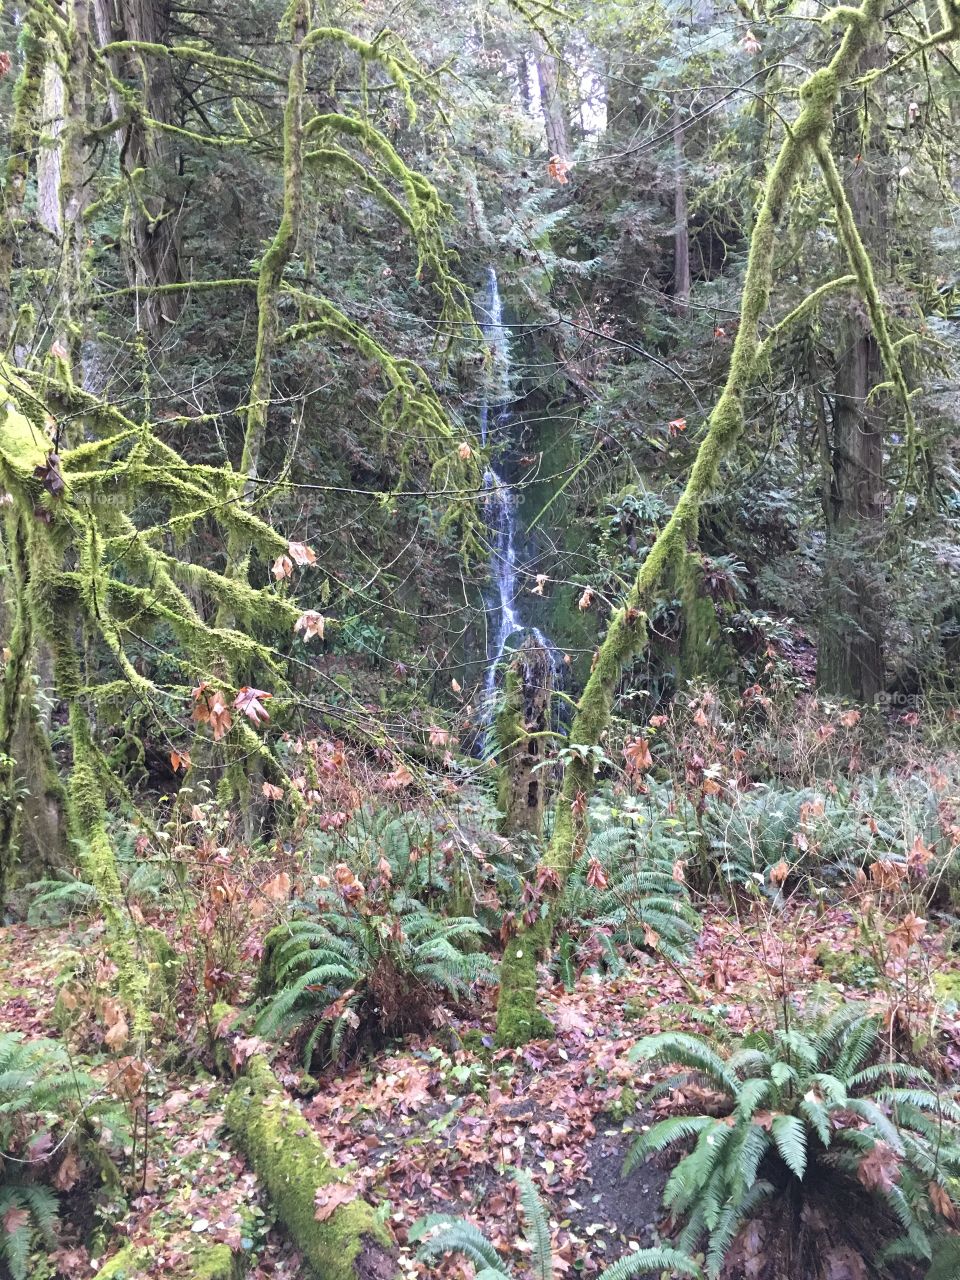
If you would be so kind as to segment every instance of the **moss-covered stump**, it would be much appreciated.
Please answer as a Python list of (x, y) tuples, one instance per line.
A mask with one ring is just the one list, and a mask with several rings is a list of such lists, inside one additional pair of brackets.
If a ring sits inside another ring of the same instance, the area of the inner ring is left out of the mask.
[(496, 1046), (503, 1048), (516, 1048), (534, 1039), (553, 1038), (554, 1029), (548, 1018), (537, 1009), (537, 956), (544, 946), (549, 925), (542, 920), (537, 928), (522, 931), (505, 945), (500, 968), (500, 990), (497, 1008)]
[[(240, 1280), (246, 1271), (246, 1259), (243, 1255), (235, 1254), (227, 1244), (214, 1244), (200, 1249), (178, 1273), (184, 1280)], [(92, 1280), (136, 1280), (156, 1274), (156, 1260), (149, 1250), (127, 1244), (107, 1261), (94, 1276)]]
[(320, 1189), (345, 1181), (331, 1162), (323, 1146), (262, 1057), (251, 1058), (245, 1075), (236, 1082), (226, 1103), (226, 1121), (269, 1196), (278, 1215), (315, 1276), (323, 1280), (391, 1280), (397, 1273), (390, 1235), (369, 1204), (359, 1198), (337, 1206), (324, 1221), (317, 1221), (317, 1194)]

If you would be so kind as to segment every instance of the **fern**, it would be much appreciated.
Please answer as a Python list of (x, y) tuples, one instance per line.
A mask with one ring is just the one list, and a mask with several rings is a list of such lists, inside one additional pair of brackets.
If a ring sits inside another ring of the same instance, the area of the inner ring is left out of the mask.
[(916, 1064), (878, 1062), (881, 1047), (877, 1022), (857, 1007), (847, 1005), (823, 1021), (753, 1035), (722, 1055), (703, 1037), (676, 1031), (640, 1040), (632, 1055), (637, 1060), (686, 1066), (687, 1074), (674, 1080), (674, 1087), (705, 1080), (726, 1099), (726, 1114), (667, 1117), (635, 1140), (625, 1168), (696, 1136), (696, 1146), (677, 1163), (664, 1189), (664, 1204), (683, 1225), (678, 1244), (691, 1253), (706, 1240), (706, 1274), (713, 1280), (721, 1274), (726, 1256), (745, 1223), (778, 1196), (797, 1200), (815, 1194), (819, 1206), (860, 1201), (864, 1213), (876, 1219), (877, 1257), (896, 1245), (914, 1257), (929, 1258), (943, 1224), (941, 1194), (960, 1204), (960, 1106), (954, 1096), (938, 1094), (928, 1073)]
[(444, 999), (455, 1001), (467, 998), (474, 983), (492, 980), (493, 965), (487, 955), (463, 949), (486, 932), (479, 923), (470, 917), (443, 918), (401, 890), (369, 900), (365, 894), (350, 907), (337, 889), (326, 888), (293, 909), (314, 913), (309, 917), (293, 919), (269, 933), (266, 948), (268, 972), (262, 972), (260, 987), (266, 998), (256, 1021), (258, 1034), (284, 1036), (297, 1030), (304, 1032), (303, 1052), (308, 1066), (317, 1052), (333, 1062), (374, 1036), (389, 1037), (426, 1026), (435, 1008)]
[(55, 1247), (58, 1206), (57, 1194), (37, 1180), (45, 1170), (44, 1163), (29, 1156), (38, 1139), (54, 1131), (60, 1156), (80, 1142), (97, 1140), (104, 1126), (121, 1133), (124, 1125), (122, 1109), (100, 1095), (96, 1082), (86, 1073), (75, 1070), (63, 1046), (46, 1039), (27, 1041), (18, 1033), (0, 1033), (0, 1223), (7, 1224), (0, 1234), (0, 1258), (13, 1280), (27, 1280), (27, 1259), (38, 1240), (51, 1249)]
[[(688, 856), (690, 844), (687, 832), (667, 815), (666, 807), (649, 822), (646, 813), (630, 811), (613, 816), (598, 805), (591, 815), (591, 835), (584, 852), (567, 880), (558, 913), (574, 948), (578, 942), (585, 961), (619, 970), (630, 950), (652, 949), (677, 964), (686, 959), (700, 932), (701, 920), (691, 904), (685, 885), (674, 868)], [(596, 957), (596, 939), (605, 935), (615, 944), (606, 955)]]
[[(447, 1253), (460, 1253), (475, 1265), (477, 1280), (520, 1280), (493, 1245), (475, 1225), (464, 1219), (431, 1214), (415, 1223), (410, 1233), (410, 1241), (421, 1241), (418, 1257), (431, 1263)], [(536, 1280), (554, 1280), (555, 1270), (548, 1216), (530, 1174), (516, 1169), (513, 1175), (518, 1188), (522, 1217), (525, 1252), (530, 1256)], [(604, 1270), (596, 1280), (631, 1280), (635, 1276), (655, 1272), (670, 1272), (702, 1280), (702, 1271), (696, 1262), (680, 1249), (661, 1246), (630, 1253)]]

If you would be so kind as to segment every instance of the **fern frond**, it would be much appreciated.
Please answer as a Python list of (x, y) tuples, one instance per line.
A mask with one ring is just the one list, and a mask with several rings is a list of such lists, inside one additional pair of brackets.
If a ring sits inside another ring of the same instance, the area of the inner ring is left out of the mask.
[(520, 1201), (525, 1221), (526, 1237), (532, 1248), (532, 1260), (538, 1280), (553, 1280), (553, 1256), (550, 1232), (546, 1211), (529, 1174), (522, 1170), (515, 1170), (513, 1175), (518, 1187)]

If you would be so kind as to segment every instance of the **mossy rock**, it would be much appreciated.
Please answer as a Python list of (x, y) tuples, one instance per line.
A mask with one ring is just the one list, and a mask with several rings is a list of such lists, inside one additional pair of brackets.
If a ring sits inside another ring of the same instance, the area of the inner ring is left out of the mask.
[[(198, 1250), (178, 1273), (180, 1280), (240, 1280), (248, 1268), (246, 1256), (235, 1254), (226, 1244), (213, 1244)], [(91, 1280), (143, 1280), (156, 1274), (156, 1260), (149, 1250), (127, 1244), (102, 1266)]]
[(606, 1109), (607, 1114), (616, 1122), (624, 1122), (634, 1115), (638, 1102), (638, 1096), (636, 1091), (632, 1086), (628, 1085), (622, 1088), (618, 1097), (612, 1101)]
[(266, 1190), (278, 1217), (302, 1254), (311, 1274), (322, 1280), (390, 1280), (398, 1273), (389, 1232), (368, 1203), (358, 1198), (339, 1205), (324, 1222), (316, 1220), (316, 1193), (321, 1189), (344, 1181), (319, 1139), (281, 1085), (263, 1057), (255, 1056), (248, 1063), (246, 1074), (237, 1081), (227, 1099), (225, 1113), (227, 1124)]

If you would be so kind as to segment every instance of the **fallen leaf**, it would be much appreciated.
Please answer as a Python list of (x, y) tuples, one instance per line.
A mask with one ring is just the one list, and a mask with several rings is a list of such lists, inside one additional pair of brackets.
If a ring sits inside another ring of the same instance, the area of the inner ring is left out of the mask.
[(328, 1220), (339, 1207), (352, 1202), (357, 1198), (357, 1189), (349, 1184), (338, 1182), (334, 1182), (318, 1188), (315, 1194), (315, 1220), (322, 1222)]
[(886, 1143), (878, 1140), (870, 1152), (861, 1159), (857, 1167), (857, 1178), (865, 1188), (871, 1191), (891, 1192), (900, 1179), (900, 1164), (895, 1151)]

